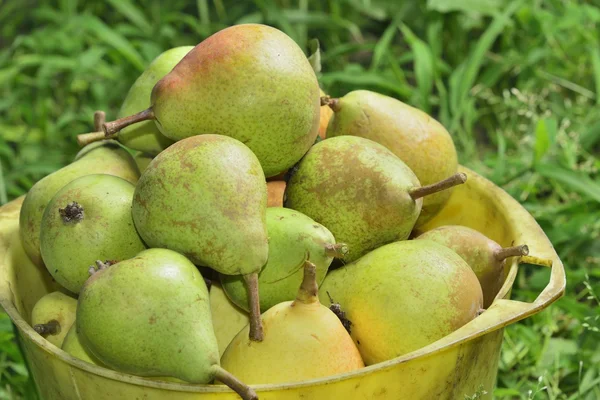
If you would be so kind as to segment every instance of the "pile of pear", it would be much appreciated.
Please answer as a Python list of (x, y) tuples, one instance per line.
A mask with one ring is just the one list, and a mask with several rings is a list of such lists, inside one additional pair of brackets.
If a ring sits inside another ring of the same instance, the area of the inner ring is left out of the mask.
[(431, 116), (398, 100), (363, 89), (336, 99), (325, 96), (304, 53), (292, 39), (275, 28), (257, 24), (243, 24), (221, 30), (196, 46), (174, 48), (159, 55), (134, 82), (114, 122), (106, 122), (104, 112), (96, 112), (94, 131), (77, 137), (83, 148), (73, 163), (37, 182), (26, 196), (20, 215), (21, 241), (31, 260), (46, 270), (65, 289), (42, 297), (32, 311), (31, 322), (36, 332), (80, 361), (142, 377), (195, 384), (226, 384), (244, 399), (258, 399), (250, 384), (297, 382), (349, 372), (412, 352), (438, 340), (475, 319), (493, 302), (505, 279), (507, 257), (527, 255), (526, 245), (504, 248), (478, 232), (463, 226), (444, 226), (416, 236), (415, 232), (442, 209), (456, 186), (464, 183), (468, 176), (458, 172), (457, 154), (450, 133)]

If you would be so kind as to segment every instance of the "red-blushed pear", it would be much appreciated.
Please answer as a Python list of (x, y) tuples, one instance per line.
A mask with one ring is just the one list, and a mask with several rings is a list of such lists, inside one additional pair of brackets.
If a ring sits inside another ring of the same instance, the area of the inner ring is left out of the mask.
[(38, 300), (34, 306), (31, 317), (31, 325), (35, 331), (57, 347), (61, 347), (67, 333), (75, 321), (75, 316), (77, 303), (77, 299), (60, 292), (51, 292)]
[(330, 230), (338, 242), (346, 243), (350, 252), (343, 258), (349, 262), (384, 244), (408, 238), (419, 215), (424, 197), (466, 181), (466, 175), (461, 173), (431, 185), (422, 186), (414, 173), (403, 161), (382, 145), (368, 139), (352, 136), (340, 136), (324, 140), (314, 145), (302, 159), (287, 185), (285, 206), (299, 211), (325, 226)]
[(85, 283), (78, 300), (76, 323), (78, 337), (83, 347), (106, 366), (117, 371), (148, 377), (174, 377), (190, 383), (205, 384), (217, 379), (233, 388), (244, 399), (257, 399), (256, 393), (220, 366), (219, 352), (212, 324), (208, 290), (203, 277), (194, 264), (184, 256), (171, 250), (154, 248), (142, 251), (132, 259), (122, 261), (95, 272)]
[[(430, 185), (449, 177), (457, 172), (458, 163), (456, 150), (451, 136), (442, 125), (428, 114), (391, 97), (365, 90), (356, 90), (338, 99), (323, 99), (334, 112), (327, 130), (327, 137), (346, 135), (358, 136), (378, 142), (390, 150), (404, 162), (415, 174), (422, 185)], [(424, 198), (421, 213), (415, 225), (420, 226), (438, 213), (449, 198), (452, 190), (445, 190)]]
[(248, 339), (249, 326), (239, 332), (227, 348), (221, 359), (222, 366), (245, 382), (253, 384), (266, 384), (295, 382), (348, 372), (364, 367), (363, 361), (355, 345), (337, 316), (328, 308), (320, 304), (318, 294), (318, 287), (316, 279), (316, 266), (307, 260), (302, 271), (304, 277), (296, 296), (295, 300), (277, 304), (262, 315), (267, 334), (263, 342), (253, 342)]
[(265, 178), (258, 159), (246, 145), (228, 136), (205, 134), (182, 139), (163, 151), (150, 162), (137, 184), (133, 200), (132, 213), (136, 228), (145, 242), (151, 247), (169, 248), (185, 255), (197, 265), (209, 267), (225, 275), (242, 275), (248, 289), (246, 293), (250, 307), (251, 335), (254, 340), (262, 340), (262, 327), (260, 319), (258, 274), (268, 259), (268, 239), (266, 226), (267, 190)]
[(407, 240), (388, 244), (369, 253), (354, 262), (332, 271), (327, 276), (320, 289), (320, 297), (323, 304), (329, 304), (328, 295), (338, 303), (351, 323), (351, 335), (359, 350), (366, 365), (371, 365), (403, 355), (432, 343), (456, 330), (478, 316), (483, 304), (482, 291), (476, 276), (466, 262), (453, 251), (444, 246), (430, 240)]
[(422, 234), (416, 239), (425, 239), (437, 242), (448, 247), (453, 250), (466, 261), (476, 274), (483, 289), (484, 301), (484, 308), (489, 307), (500, 290), (504, 282), (506, 271), (505, 267), (507, 258), (511, 257), (528, 255), (528, 247), (524, 245), (515, 246), (504, 248), (478, 231), (464, 226), (452, 225), (435, 228)]
[(320, 114), (320, 94), (316, 75), (302, 50), (292, 39), (278, 29), (259, 24), (240, 24), (223, 29), (203, 41), (187, 54), (153, 89), (149, 108), (136, 114), (105, 124), (105, 134), (111, 135), (133, 123), (152, 119), (163, 134), (174, 141), (200, 134), (218, 134), (230, 136), (246, 144), (257, 156), (267, 177), (277, 175), (294, 165), (306, 152), (314, 142), (318, 133)]

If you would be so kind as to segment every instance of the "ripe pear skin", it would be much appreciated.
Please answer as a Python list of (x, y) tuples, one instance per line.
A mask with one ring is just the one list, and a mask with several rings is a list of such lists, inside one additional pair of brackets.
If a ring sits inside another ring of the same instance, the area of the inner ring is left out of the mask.
[(271, 181), (267, 182), (268, 200), (268, 207), (283, 207), (283, 200), (286, 186), (286, 182), (282, 180), (278, 180), (276, 181)]
[[(358, 90), (349, 93), (333, 102), (330, 107), (335, 111), (327, 128), (327, 137), (346, 135), (358, 136), (378, 142), (390, 150), (411, 168), (422, 185), (429, 185), (449, 177), (457, 172), (458, 163), (456, 150), (452, 139), (445, 127), (429, 115), (396, 99), (367, 90)], [(420, 226), (438, 213), (451, 195), (451, 190), (445, 190), (424, 198), (421, 213), (415, 225)]]
[(482, 287), (484, 299), (483, 307), (488, 309), (503, 285), (507, 271), (506, 264), (506, 257), (528, 255), (528, 250), (526, 246), (517, 246), (504, 249), (497, 243), (476, 230), (464, 226), (450, 225), (436, 228), (426, 232), (417, 237), (418, 240), (425, 239), (437, 242), (451, 249), (461, 256), (474, 271)]
[(371, 365), (406, 354), (432, 343), (461, 327), (476, 317), (483, 304), (483, 295), (477, 278), (466, 262), (454, 252), (446, 247), (430, 240), (410, 240), (391, 243), (374, 250), (353, 263), (332, 271), (327, 276), (320, 290), (320, 297), (323, 304), (328, 304), (327, 292), (339, 304), (351, 323), (351, 335), (359, 350), (366, 365)]
[(211, 267), (221, 273), (235, 275), (258, 272), (267, 261), (268, 253), (268, 240), (266, 226), (267, 189), (264, 176), (255, 155), (239, 141), (222, 135), (199, 135), (179, 141), (154, 158), (140, 178), (135, 190), (132, 211), (134, 221), (140, 235), (150, 247), (166, 247), (186, 255), (193, 262), (199, 265)]
[(316, 267), (308, 261), (304, 271), (304, 279), (295, 300), (277, 304), (262, 315), (266, 338), (261, 342), (253, 342), (248, 339), (248, 327), (244, 328), (231, 342), (221, 359), (222, 366), (246, 382), (254, 384), (267, 384), (295, 382), (349, 372), (365, 366), (354, 343), (336, 315), (328, 308), (319, 303), (318, 288), (316, 281)]
[(62, 345), (62, 350), (77, 358), (89, 363), (100, 366), (104, 366), (101, 361), (94, 357), (81, 343), (77, 334), (76, 325), (72, 325), (65, 338)]
[(314, 142), (318, 133), (320, 114), (319, 88), (316, 76), (304, 53), (292, 39), (277, 29), (262, 24), (240, 24), (223, 29), (204, 40), (192, 50), (162, 79), (153, 88), (150, 108), (133, 116), (105, 124), (105, 133), (111, 134), (125, 125), (152, 118), (161, 132), (174, 141), (200, 134), (218, 134), (230, 136), (246, 144), (257, 156), (267, 177), (277, 175), (294, 165), (306, 152)]
[[(76, 299), (60, 292), (52, 292), (39, 299), (32, 310), (31, 323), (32, 327), (49, 341), (57, 347), (61, 347), (66, 335), (73, 324), (75, 320), (77, 303)], [(57, 321), (44, 327), (40, 325), (49, 324), (52, 321)], [(50, 331), (45, 330), (50, 329)]]
[(147, 249), (131, 259), (120, 262), (93, 274), (84, 285), (80, 294), (77, 311), (77, 329), (80, 341), (99, 360), (115, 370), (142, 376), (173, 376), (189, 382), (208, 383), (214, 378), (214, 367), (219, 365), (218, 348), (211, 321), (208, 292), (204, 280), (194, 265), (184, 255), (165, 249)]
[[(150, 106), (150, 97), (155, 84), (172, 70), (175, 65), (194, 47), (192, 46), (182, 46), (167, 50), (156, 57), (144, 72), (139, 76), (130, 89), (118, 113), (118, 118), (130, 115)], [(148, 154), (155, 155), (159, 153), (173, 143), (174, 141), (161, 134), (156, 124), (152, 121), (144, 121), (137, 124), (122, 129), (117, 135), (119, 142), (132, 149), (138, 150)]]
[[(105, 174), (92, 174), (75, 179), (57, 192), (46, 208), (41, 225), (41, 252), (46, 267), (55, 280), (73, 293), (78, 293), (89, 276), (89, 268), (95, 264), (96, 260), (122, 260), (131, 258), (144, 249), (145, 245), (135, 229), (131, 213), (132, 203), (135, 186), (122, 178)], [(72, 219), (68, 212), (76, 213)]]
[(227, 296), (219, 283), (213, 280), (210, 289), (210, 303), (213, 326), (219, 349), (219, 355), (221, 356), (231, 341), (249, 322), (248, 313), (236, 306)]
[(105, 141), (98, 143), (92, 143), (81, 150), (77, 156), (74, 162), (60, 169), (38, 181), (29, 191), (26, 196), (21, 209), (19, 222), (21, 242), (30, 259), (38, 266), (43, 265), (40, 249), (40, 230), (42, 218), (47, 204), (60, 189), (73, 180), (82, 176), (101, 173), (118, 176), (132, 183), (136, 183), (140, 175), (133, 157), (122, 147), (114, 141)]
[[(325, 139), (327, 134), (327, 130), (329, 122), (334, 113), (332, 109), (327, 105), (322, 105), (320, 109), (319, 135), (321, 139)], [(324, 91), (320, 88), (320, 96), (323, 97), (327, 96)]]
[[(343, 256), (344, 245), (336, 245), (335, 238), (329, 230), (305, 215), (297, 211), (280, 207), (268, 208), (266, 214), (267, 230), (269, 234), (269, 254), (268, 261), (259, 273), (259, 293), (261, 313), (280, 303), (293, 300), (303, 279), (303, 266), (308, 255), (317, 268), (317, 283), (322, 283), (338, 247), (339, 256)], [(239, 276), (220, 275), (223, 288), (233, 303), (245, 310), (249, 310), (247, 295), (243, 278)]]
[(312, 147), (299, 164), (298, 169), (287, 184), (285, 206), (301, 212), (328, 228), (337, 240), (348, 245), (349, 251), (344, 259), (350, 262), (362, 256), (372, 249), (393, 241), (407, 239), (418, 217), (423, 200), (419, 198), (415, 200), (410, 196), (409, 190), (420, 187), (419, 180), (406, 164), (385, 147), (368, 139), (351, 136), (341, 136), (320, 141)]

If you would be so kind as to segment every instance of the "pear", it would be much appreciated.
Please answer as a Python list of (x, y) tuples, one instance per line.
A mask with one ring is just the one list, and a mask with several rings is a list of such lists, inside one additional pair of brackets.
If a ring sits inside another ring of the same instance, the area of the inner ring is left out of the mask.
[(248, 313), (236, 306), (226, 295), (220, 283), (213, 281), (211, 285), (209, 294), (212, 319), (215, 335), (218, 343), (219, 353), (221, 357), (231, 341), (239, 332), (243, 328), (249, 323)]
[(141, 173), (143, 173), (147, 167), (154, 157), (154, 156), (144, 153), (139, 153), (135, 154), (134, 159), (137, 165), (140, 172)]
[(258, 294), (258, 273), (265, 264), (268, 257), (268, 239), (266, 225), (267, 191), (265, 178), (258, 160), (249, 148), (237, 140), (226, 136), (205, 134), (191, 137), (179, 141), (162, 152), (150, 163), (137, 184), (133, 201), (132, 214), (137, 229), (145, 242), (151, 247), (165, 247), (184, 254), (196, 264), (211, 268), (225, 275), (244, 275), (250, 297), (252, 334), (255, 340), (261, 340), (262, 334)]
[[(363, 137), (380, 143), (400, 158), (415, 174), (422, 185), (430, 185), (456, 174), (458, 164), (456, 151), (452, 138), (443, 125), (426, 113), (393, 98), (367, 90), (356, 90), (338, 99), (324, 100), (334, 112), (327, 130), (327, 137), (346, 135)], [(423, 206), (416, 225), (419, 226), (428, 221), (440, 211), (450, 196), (452, 190), (446, 190), (431, 195), (423, 199)]]
[(216, 378), (231, 386), (245, 399), (257, 399), (253, 391), (220, 367), (218, 347), (211, 320), (208, 290), (203, 278), (195, 266), (183, 255), (167, 249), (149, 249), (141, 252), (134, 258), (117, 263), (94, 273), (86, 282), (79, 296), (76, 324), (78, 335), (82, 345), (95, 357), (110, 368), (121, 372), (150, 377), (167, 376), (177, 378), (191, 383), (206, 384)]
[(319, 87), (315, 73), (300, 47), (289, 37), (277, 29), (262, 24), (240, 24), (221, 30), (203, 41), (192, 50), (163, 78), (154, 86), (149, 108), (136, 114), (105, 124), (105, 134), (110, 136), (132, 123), (153, 120), (164, 135), (173, 140), (178, 140), (200, 134), (218, 134), (230, 136), (246, 144), (257, 156), (267, 177), (277, 175), (294, 165), (306, 152), (314, 142), (318, 132), (320, 113)]
[(357, 259), (371, 250), (390, 242), (407, 239), (417, 220), (421, 209), (423, 197), (455, 185), (465, 182), (467, 176), (461, 173), (429, 186), (421, 186), (419, 180), (407, 165), (389, 150), (372, 140), (351, 136), (341, 136), (327, 139), (314, 145), (301, 161), (287, 185), (285, 206), (301, 212), (328, 228), (337, 240), (348, 245), (349, 252), (344, 259), (349, 262)]
[(101, 173), (118, 176), (132, 183), (138, 182), (139, 171), (132, 156), (115, 141), (105, 141), (100, 143), (92, 143), (81, 150), (74, 162), (45, 177), (37, 182), (27, 193), (20, 211), (19, 226), (19, 231), (22, 244), (30, 259), (38, 266), (43, 265), (40, 249), (40, 230), (42, 218), (46, 206), (58, 190), (73, 180), (82, 176)]
[[(194, 46), (182, 46), (167, 50), (155, 58), (143, 73), (139, 76), (130, 89), (118, 113), (118, 118), (124, 117), (150, 106), (150, 98), (152, 90), (155, 84), (173, 69), (173, 68)], [(122, 129), (114, 138), (127, 147), (152, 155), (156, 155), (174, 142), (161, 134), (156, 125), (151, 121), (147, 121)], [(106, 139), (101, 124), (95, 132), (78, 136), (78, 142), (82, 145), (87, 144), (93, 141)]]
[[(322, 100), (321, 103), (320, 113), (319, 132), (318, 134), (321, 139), (326, 139), (328, 125), (333, 115), (333, 110), (328, 105), (328, 101), (324, 101)], [(330, 99), (321, 88), (320, 93), (321, 99), (326, 99)]]
[[(269, 237), (269, 256), (267, 262), (259, 273), (259, 295), (261, 313), (282, 302), (294, 299), (303, 278), (302, 268), (308, 256), (317, 268), (317, 283), (321, 284), (334, 257), (341, 258), (348, 252), (346, 244), (336, 243), (335, 238), (327, 228), (298, 211), (280, 207), (267, 208), (266, 216), (267, 230)], [(221, 275), (220, 279), (224, 289), (228, 296), (236, 305), (245, 310), (249, 310), (248, 302), (243, 278), (239, 276), (233, 276)]]
[(482, 291), (476, 276), (466, 262), (453, 251), (444, 246), (430, 240), (410, 240), (391, 243), (371, 252), (352, 263), (330, 272), (324, 281), (320, 291), (320, 297), (323, 302), (328, 294), (339, 303), (351, 325), (351, 335), (359, 350), (366, 365), (370, 365), (403, 355), (437, 341), (477, 317), (483, 302)]
[(74, 322), (77, 304), (77, 300), (61, 292), (51, 292), (38, 300), (32, 309), (31, 322), (33, 329), (39, 334), (43, 336), (50, 342), (60, 348), (66, 336)]
[(64, 339), (62, 346), (62, 350), (63, 350), (71, 355), (88, 363), (104, 367), (103, 363), (100, 361), (83, 346), (80, 341), (77, 332), (76, 326), (74, 323), (71, 327)]
[(425, 239), (437, 242), (453, 250), (466, 261), (475, 273), (482, 287), (484, 299), (483, 305), (484, 309), (490, 306), (503, 285), (507, 271), (506, 266), (506, 259), (510, 257), (528, 255), (528, 247), (524, 245), (503, 248), (497, 243), (476, 230), (464, 226), (450, 225), (436, 228), (422, 234), (416, 239)]
[(268, 199), (267, 201), (268, 207), (282, 207), (283, 205), (286, 182), (282, 180), (278, 180), (276, 181), (271, 181), (267, 182), (267, 187)]
[(295, 300), (278, 304), (263, 314), (263, 322), (267, 333), (263, 342), (253, 342), (248, 340), (248, 327), (244, 328), (233, 340), (227, 348), (221, 359), (222, 366), (246, 382), (256, 384), (290, 383), (353, 371), (364, 367), (363, 361), (356, 347), (348, 333), (336, 315), (328, 308), (319, 303), (316, 266), (308, 260), (304, 266), (304, 277), (296, 296)]
[(55, 280), (61, 285), (74, 293), (78, 293), (89, 275), (89, 269), (98, 262), (108, 260), (121, 260), (131, 258), (146, 247), (136, 231), (131, 214), (132, 203), (135, 185), (119, 177), (103, 174), (92, 174), (75, 179), (56, 193), (46, 208), (41, 224), (41, 252), (46, 267)]

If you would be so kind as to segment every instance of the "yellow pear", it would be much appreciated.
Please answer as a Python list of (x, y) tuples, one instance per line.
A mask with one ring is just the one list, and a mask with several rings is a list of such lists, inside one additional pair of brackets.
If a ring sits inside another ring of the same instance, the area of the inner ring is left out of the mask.
[(217, 340), (220, 356), (222, 356), (226, 348), (239, 331), (249, 323), (249, 318), (247, 313), (232, 303), (223, 290), (220, 283), (213, 281), (211, 285), (209, 297), (213, 326)]
[(62, 350), (77, 358), (89, 363), (100, 366), (104, 366), (104, 364), (100, 361), (90, 352), (82, 345), (77, 334), (76, 325), (72, 325), (65, 338), (62, 345)]
[(266, 384), (301, 381), (343, 373), (364, 367), (364, 363), (352, 339), (336, 315), (328, 308), (319, 303), (316, 277), (316, 266), (307, 260), (304, 267), (304, 279), (295, 300), (277, 304), (265, 312), (262, 317), (265, 335), (262, 342), (250, 341), (249, 336), (249, 325), (240, 331), (227, 348), (221, 359), (221, 366), (249, 384)]

